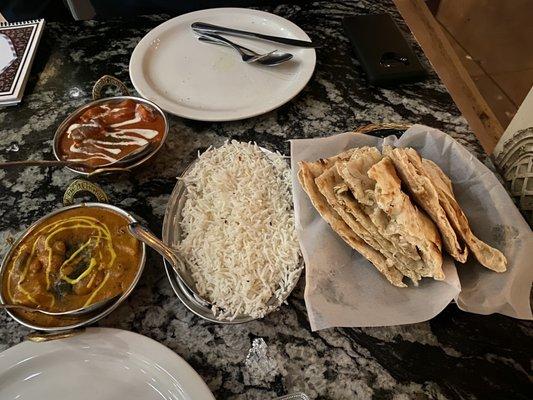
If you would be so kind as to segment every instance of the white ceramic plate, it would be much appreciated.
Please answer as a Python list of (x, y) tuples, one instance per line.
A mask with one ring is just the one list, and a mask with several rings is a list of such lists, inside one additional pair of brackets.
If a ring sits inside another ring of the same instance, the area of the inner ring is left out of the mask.
[(117, 399), (140, 400), (162, 399), (169, 400), (214, 400), (213, 396), (198, 374), (181, 358), (165, 346), (139, 334), (121, 330), (105, 328), (89, 328), (86, 332), (70, 338), (41, 343), (24, 342), (9, 349), (0, 354), (0, 400), (113, 400)]
[(189, 26), (194, 22), (199, 21), (272, 35), (310, 41), (308, 35), (296, 25), (281, 17), (261, 11), (236, 8), (218, 8), (198, 11), (176, 17), (160, 25), (148, 33), (137, 45), (130, 60), (130, 78), (137, 91), (144, 97), (154, 102), (167, 112), (186, 118), (205, 121), (228, 121), (251, 117), (273, 110), (296, 96), (305, 86), (313, 74), (316, 61), (315, 49), (294, 47), (276, 43), (226, 36), (231, 40), (260, 52), (276, 49), (294, 54), (292, 61), (273, 67), (244, 63), (233, 49), (221, 46), (199, 42), (196, 35)]

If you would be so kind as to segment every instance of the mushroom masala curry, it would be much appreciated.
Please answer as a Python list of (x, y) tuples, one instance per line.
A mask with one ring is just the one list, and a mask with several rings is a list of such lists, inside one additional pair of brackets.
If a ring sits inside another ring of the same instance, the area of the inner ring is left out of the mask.
[[(103, 207), (83, 207), (66, 210), (54, 215), (32, 229), (28, 235), (20, 242), (10, 258), (3, 273), (2, 289), (4, 301), (11, 304), (21, 304), (53, 311), (66, 311), (86, 306), (117, 295), (127, 290), (134, 280), (140, 267), (142, 254), (141, 245), (128, 231), (127, 226), (129, 222), (124, 216)], [(68, 325), (59, 317), (53, 317), (38, 313), (17, 311), (23, 318), (41, 326)]]

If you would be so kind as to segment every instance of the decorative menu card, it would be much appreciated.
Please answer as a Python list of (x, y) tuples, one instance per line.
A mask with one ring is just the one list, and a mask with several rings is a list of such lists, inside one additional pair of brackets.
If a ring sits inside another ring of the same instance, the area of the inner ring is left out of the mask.
[(0, 106), (16, 104), (20, 103), (28, 77), (45, 22), (44, 19), (13, 23), (0, 23)]

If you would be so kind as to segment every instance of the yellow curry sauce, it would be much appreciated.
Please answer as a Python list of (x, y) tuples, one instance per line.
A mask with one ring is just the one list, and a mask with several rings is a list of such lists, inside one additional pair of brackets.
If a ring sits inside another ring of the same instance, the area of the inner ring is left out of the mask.
[[(7, 303), (27, 305), (53, 311), (62, 311), (80, 308), (114, 296), (128, 289), (132, 283), (140, 267), (141, 255), (141, 244), (127, 231), (128, 219), (108, 209), (99, 207), (80, 207), (61, 212), (47, 219), (33, 229), (18, 245), (10, 259), (4, 272), (2, 285), (3, 297)], [(74, 320), (48, 316), (43, 314), (17, 311), (18, 315), (39, 326), (65, 326), (71, 324)]]

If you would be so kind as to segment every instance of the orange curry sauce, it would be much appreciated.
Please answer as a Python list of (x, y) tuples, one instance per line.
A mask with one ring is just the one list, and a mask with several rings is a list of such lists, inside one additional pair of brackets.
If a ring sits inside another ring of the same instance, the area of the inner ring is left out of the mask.
[(127, 99), (128, 100), (113, 100), (93, 106), (86, 110), (73, 121), (59, 137), (59, 155), (61, 159), (72, 161), (81, 161), (92, 167), (96, 167), (116, 161), (136, 149), (149, 143), (156, 144), (162, 140), (165, 128), (164, 117), (159, 111), (146, 104)]

